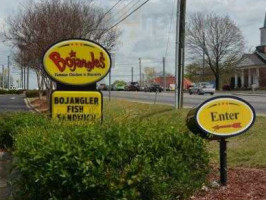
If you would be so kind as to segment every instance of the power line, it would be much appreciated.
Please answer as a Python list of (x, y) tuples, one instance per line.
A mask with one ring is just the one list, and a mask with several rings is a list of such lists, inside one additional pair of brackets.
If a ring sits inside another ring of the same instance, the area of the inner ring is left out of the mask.
[(107, 32), (111, 30), (112, 29), (117, 26), (129, 17), (137, 11), (147, 3), (151, 0), (147, 0), (131, 12), (125, 17), (116, 23), (107, 30)]
[(174, 17), (174, 12), (175, 8), (174, 4), (175, 5), (175, 0), (173, 0), (173, 3), (174, 5), (172, 7), (171, 20), (170, 21), (168, 35), (167, 44), (166, 48), (165, 57), (167, 57), (169, 46), (170, 39), (170, 35), (172, 28), (173, 21)]
[[(134, 0), (131, 0), (129, 3), (122, 8), (116, 13), (108, 20), (109, 22), (113, 20), (111, 19), (115, 19), (116, 16), (120, 16), (118, 15), (120, 14), (126, 9), (128, 8), (126, 7), (130, 7), (128, 6), (134, 2)], [(137, 4), (140, 0), (137, 0), (137, 3), (136, 3), (127, 10), (129, 10)], [(122, 17), (123, 15), (119, 17), (118, 18), (118, 19)]]
[(118, 0), (117, 3), (116, 3), (104, 14), (103, 19), (117, 6), (121, 1), (122, 3), (122, 0)]

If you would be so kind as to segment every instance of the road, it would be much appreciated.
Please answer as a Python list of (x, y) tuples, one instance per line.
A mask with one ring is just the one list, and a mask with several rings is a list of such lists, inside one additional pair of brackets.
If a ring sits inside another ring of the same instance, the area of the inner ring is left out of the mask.
[[(120, 92), (116, 91), (112, 91), (111, 95), (113, 98), (126, 99), (133, 101), (143, 102), (148, 103), (152, 103), (156, 100), (157, 103), (161, 104), (170, 105), (174, 105), (175, 98), (173, 93), (158, 93), (157, 97), (157, 101), (156, 99), (156, 95), (155, 93), (135, 92), (128, 92), (122, 91)], [(266, 115), (266, 94), (264, 95), (244, 95), (238, 94), (237, 96), (249, 102), (255, 109), (257, 114), (262, 115)], [(204, 95), (190, 95), (186, 93), (184, 95), (184, 106), (187, 107), (191, 108), (196, 106), (208, 99), (212, 97), (214, 97), (208, 94)], [(231, 95), (233, 94), (223, 93), (216, 93), (214, 96), (218, 96), (223, 95)], [(103, 91), (104, 97), (108, 97), (108, 91)]]
[(14, 112), (25, 111), (29, 111), (29, 109), (26, 105), (24, 101), (24, 96), (22, 95), (0, 95), (0, 112)]

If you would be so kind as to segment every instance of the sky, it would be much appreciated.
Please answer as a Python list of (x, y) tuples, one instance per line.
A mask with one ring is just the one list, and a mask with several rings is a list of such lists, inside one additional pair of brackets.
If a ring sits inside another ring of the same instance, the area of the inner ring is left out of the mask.
[[(139, 81), (139, 58), (142, 57), (142, 70), (146, 67), (154, 67), (158, 72), (162, 70), (162, 59), (165, 55), (167, 63), (166, 66), (166, 71), (170, 73), (174, 73), (175, 34), (175, 26), (176, 0), (150, 0), (147, 4), (118, 26), (122, 33), (117, 47), (114, 51), (115, 57), (115, 64), (112, 70), (112, 80), (120, 80), (131, 81), (131, 67), (134, 67), (134, 81)], [(202, 12), (207, 13), (212, 12), (221, 15), (228, 15), (240, 28), (244, 36), (247, 43), (247, 50), (255, 47), (260, 44), (260, 33), (259, 28), (263, 27), (266, 9), (266, 0), (187, 0), (187, 15), (197, 12)], [(29, 0), (1, 0), (0, 13), (0, 25), (3, 25), (6, 18), (17, 12), (20, 7)], [(130, 1), (136, 2), (138, 6), (145, 0), (125, 0), (113, 9), (112, 18), (115, 23), (122, 15), (128, 11), (125, 7)], [(12, 55), (12, 48), (0, 42), (0, 65), (6, 64), (8, 55)], [(118, 0), (95, 0), (95, 4), (108, 9), (112, 7)], [(32, 71), (30, 82), (31, 88), (37, 88), (36, 79)], [(17, 80), (19, 72), (13, 61), (12, 64), (12, 74)], [(108, 83), (108, 78), (102, 81)], [(191, 61), (186, 59), (185, 64)]]

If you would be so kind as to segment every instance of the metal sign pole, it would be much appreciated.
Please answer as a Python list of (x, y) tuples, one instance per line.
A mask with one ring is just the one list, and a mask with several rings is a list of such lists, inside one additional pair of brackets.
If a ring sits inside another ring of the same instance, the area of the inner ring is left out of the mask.
[(179, 78), (179, 72), (178, 68), (179, 62), (179, 53), (180, 35), (180, 0), (177, 0), (177, 9), (176, 26), (176, 34), (175, 55), (175, 108), (178, 109), (179, 109), (179, 104), (180, 98), (178, 90), (179, 84), (178, 76)]
[(8, 56), (7, 69), (8, 67), (8, 91), (10, 88), (10, 56)]
[(109, 101), (111, 101), (111, 72), (112, 68), (111, 67), (109, 74)]
[(4, 76), (5, 72), (4, 74), (5, 68), (4, 70), (4, 65), (2, 65), (2, 89), (6, 88), (5, 87), (5, 74)]
[(220, 181), (221, 185), (226, 186), (227, 184), (227, 141), (223, 138), (221, 138), (219, 142), (220, 144)]

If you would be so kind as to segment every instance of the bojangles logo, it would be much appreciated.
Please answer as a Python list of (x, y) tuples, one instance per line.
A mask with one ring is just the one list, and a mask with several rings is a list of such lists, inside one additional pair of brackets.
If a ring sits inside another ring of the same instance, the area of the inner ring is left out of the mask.
[(64, 58), (62, 57), (60, 53), (55, 51), (50, 54), (49, 57), (53, 62), (61, 73), (65, 71), (67, 67), (73, 72), (76, 71), (77, 68), (86, 68), (90, 73), (93, 69), (97, 68), (99, 68), (103, 69), (106, 67), (105, 62), (106, 59), (105, 58), (103, 52), (100, 52), (100, 54), (98, 58), (97, 58), (93, 52), (90, 52), (89, 55), (91, 59), (90, 60), (82, 59), (77, 57), (77, 53), (75, 51), (71, 50), (68, 57)]

